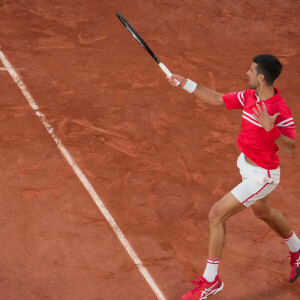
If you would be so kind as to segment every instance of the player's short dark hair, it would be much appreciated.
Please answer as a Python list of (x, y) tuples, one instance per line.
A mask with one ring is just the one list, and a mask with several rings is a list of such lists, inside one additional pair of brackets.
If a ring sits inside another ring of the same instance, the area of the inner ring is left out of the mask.
[(257, 64), (257, 73), (259, 74), (263, 74), (267, 83), (267, 84), (272, 85), (274, 81), (280, 74), (282, 69), (282, 65), (278, 59), (275, 56), (267, 54), (259, 54), (253, 58), (253, 62)]

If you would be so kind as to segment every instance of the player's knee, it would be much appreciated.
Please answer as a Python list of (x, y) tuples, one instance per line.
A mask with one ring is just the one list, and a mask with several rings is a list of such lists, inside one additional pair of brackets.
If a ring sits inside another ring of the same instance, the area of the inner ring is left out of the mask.
[(209, 213), (208, 218), (209, 216), (209, 222), (211, 225), (214, 224), (222, 222), (222, 220), (223, 218), (221, 213), (217, 205), (215, 205), (210, 209)]

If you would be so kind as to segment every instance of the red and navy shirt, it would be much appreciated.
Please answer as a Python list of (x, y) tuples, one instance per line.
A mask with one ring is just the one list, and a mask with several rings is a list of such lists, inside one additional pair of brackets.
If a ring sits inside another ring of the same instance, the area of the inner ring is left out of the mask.
[(223, 99), (225, 104), (228, 109), (243, 109), (241, 131), (237, 139), (237, 143), (241, 151), (256, 164), (261, 167), (267, 169), (276, 169), (279, 165), (279, 157), (277, 153), (279, 149), (275, 141), (271, 139), (265, 130), (252, 115), (257, 103), (262, 107), (262, 102), (266, 103), (265, 104), (268, 112), (271, 116), (278, 112), (281, 114), (275, 119), (275, 126), (280, 130), (282, 134), (292, 139), (295, 139), (295, 125), (289, 108), (281, 96), (278, 89), (274, 88), (275, 95), (267, 100), (261, 101), (256, 93), (256, 91), (252, 89), (247, 89), (241, 92), (232, 93), (223, 95)]

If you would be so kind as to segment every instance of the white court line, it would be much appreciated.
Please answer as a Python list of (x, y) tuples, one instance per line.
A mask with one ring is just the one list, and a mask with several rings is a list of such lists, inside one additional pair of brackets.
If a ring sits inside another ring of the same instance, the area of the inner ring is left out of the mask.
[(26, 87), (17, 74), (9, 62), (6, 58), (3, 52), (0, 49), (0, 59), (15, 82), (20, 89), (27, 100), (29, 104), (45, 127), (70, 165), (73, 169), (75, 173), (90, 195), (108, 222), (120, 241), (135, 264), (159, 300), (166, 300), (166, 299), (160, 290), (147, 270), (143, 265), (141, 261), (118, 226), (100, 198), (99, 197), (90, 183), (81, 170), (74, 161), (69, 153), (63, 145), (61, 141), (56, 135), (52, 127), (47, 120), (44, 114), (39, 111), (39, 108), (34, 100), (28, 91)]
[(3, 67), (2, 68), (1, 66), (0, 71), (7, 71), (7, 69)]

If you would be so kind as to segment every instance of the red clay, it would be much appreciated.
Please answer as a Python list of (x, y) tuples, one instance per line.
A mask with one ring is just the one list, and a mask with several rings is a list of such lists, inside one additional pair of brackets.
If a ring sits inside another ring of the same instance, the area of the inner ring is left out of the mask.
[[(238, 183), (240, 178), (235, 164), (239, 151), (235, 143), (241, 120), (241, 113), (207, 105), (181, 90), (171, 88), (157, 65), (127, 32), (115, 15), (118, 10), (129, 20), (157, 55), (171, 70), (223, 92), (242, 90), (247, 87), (246, 73), (254, 55), (261, 53), (273, 53), (284, 63), (284, 70), (276, 85), (291, 108), (296, 124), (300, 118), (299, 96), (299, 22), (300, 4), (296, 1), (220, 1), (214, 0), (154, 1), (101, 1), (97, 0), (33, 1), (0, 1), (0, 45), (61, 140), (90, 181), (167, 299), (178, 299), (191, 287), (189, 280), (204, 269), (207, 256), (208, 225), (207, 214), (212, 204)], [(2, 169), (0, 218), (1, 222), (0, 299), (106, 299), (157, 299), (77, 178), (7, 72), (0, 69), (1, 109), (0, 113), (1, 135), (0, 157)], [(213, 298), (227, 300), (273, 299), (290, 300), (300, 299), (300, 281), (289, 285), (288, 247), (248, 210), (229, 220), (227, 242), (220, 266), (220, 275), (225, 284), (224, 290)], [(273, 205), (286, 215), (295, 230), (299, 232), (299, 158), (288, 158), (281, 152), (282, 181), (273, 196)]]

